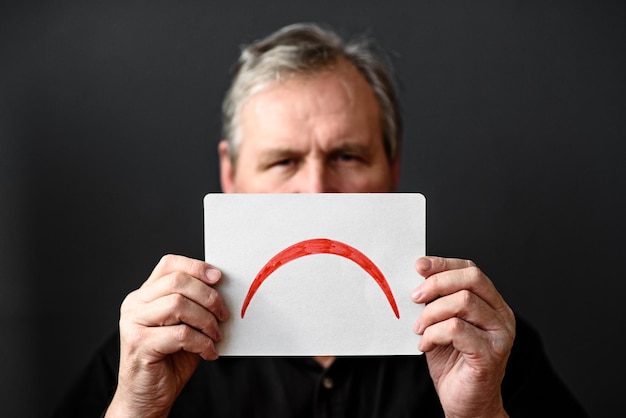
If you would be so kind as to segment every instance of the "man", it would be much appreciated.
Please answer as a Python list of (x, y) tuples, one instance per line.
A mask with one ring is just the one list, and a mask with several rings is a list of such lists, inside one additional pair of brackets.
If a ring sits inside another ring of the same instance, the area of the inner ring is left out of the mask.
[[(181, 256), (165, 255), (141, 288), (129, 294), (122, 304), (119, 341), (113, 339), (94, 360), (74, 394), (59, 411), (60, 415), (105, 413), (107, 417), (204, 416), (227, 417), (369, 416), (373, 417), (434, 416), (464, 417), (547, 416), (586, 416), (549, 365), (535, 332), (518, 319), (487, 277), (472, 261), (428, 256), (416, 260), (416, 273), (427, 279), (412, 292), (413, 302), (427, 304), (413, 330), (422, 336), (419, 346), (425, 356), (278, 358), (219, 358), (214, 343), (221, 341), (220, 323), (228, 320), (229, 312), (215, 287), (222, 274), (206, 262)], [(364, 43), (343, 43), (334, 33), (315, 25), (288, 26), (243, 50), (232, 84), (224, 103), (224, 139), (219, 145), (221, 185), (225, 193), (276, 192), (391, 192), (398, 183), (401, 121), (392, 81), (383, 61)]]

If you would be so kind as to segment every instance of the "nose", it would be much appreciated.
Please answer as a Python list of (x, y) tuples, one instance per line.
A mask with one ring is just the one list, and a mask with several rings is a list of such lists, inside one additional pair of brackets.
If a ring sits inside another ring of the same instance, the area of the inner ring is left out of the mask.
[(334, 191), (331, 170), (321, 161), (311, 161), (302, 168), (297, 187), (299, 193), (326, 193)]

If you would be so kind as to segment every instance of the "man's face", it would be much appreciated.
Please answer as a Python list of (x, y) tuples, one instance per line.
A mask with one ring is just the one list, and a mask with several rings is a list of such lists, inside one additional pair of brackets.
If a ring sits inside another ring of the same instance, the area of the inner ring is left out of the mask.
[(241, 140), (236, 168), (231, 165), (225, 140), (220, 143), (221, 181), (223, 192), (257, 193), (276, 192), (291, 193), (346, 192), (391, 192), (397, 185), (398, 163), (390, 164), (383, 148), (380, 110), (372, 89), (363, 77), (350, 63), (341, 62), (331, 70), (309, 76), (299, 76), (271, 84), (249, 98), (242, 107), (239, 118)]

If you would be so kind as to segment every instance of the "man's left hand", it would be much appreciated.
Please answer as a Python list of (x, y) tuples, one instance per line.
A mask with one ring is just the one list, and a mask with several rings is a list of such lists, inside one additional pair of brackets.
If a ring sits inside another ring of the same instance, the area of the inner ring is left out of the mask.
[(515, 315), (491, 281), (472, 261), (428, 256), (416, 260), (416, 269), (426, 280), (415, 289), (411, 296), (414, 302), (427, 304), (415, 324), (415, 333), (423, 335), (418, 348), (426, 353), (429, 370), (446, 416), (451, 417), (506, 416), (503, 406), (500, 388), (515, 336)]

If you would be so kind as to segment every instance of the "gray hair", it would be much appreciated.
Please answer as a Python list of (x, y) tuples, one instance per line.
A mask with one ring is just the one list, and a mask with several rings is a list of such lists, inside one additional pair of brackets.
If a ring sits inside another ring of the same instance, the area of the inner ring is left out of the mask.
[(354, 65), (370, 85), (379, 104), (381, 112), (382, 135), (386, 154), (389, 161), (393, 161), (398, 157), (402, 133), (402, 120), (390, 64), (383, 53), (371, 39), (363, 37), (345, 42), (334, 32), (317, 24), (307, 23), (299, 23), (284, 27), (265, 38), (254, 42), (244, 47), (234, 68), (232, 84), (226, 95), (222, 106), (223, 128), (223, 138), (227, 139), (230, 157), (235, 165), (241, 140), (237, 120), (241, 108), (247, 99), (271, 82), (280, 80), (285, 76), (295, 74), (300, 75), (313, 74), (329, 68), (342, 58)]

